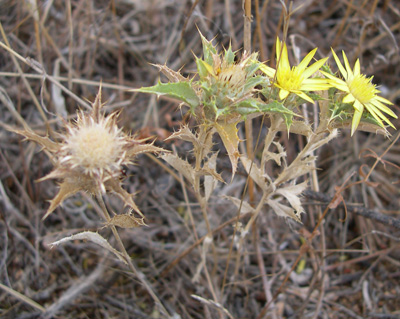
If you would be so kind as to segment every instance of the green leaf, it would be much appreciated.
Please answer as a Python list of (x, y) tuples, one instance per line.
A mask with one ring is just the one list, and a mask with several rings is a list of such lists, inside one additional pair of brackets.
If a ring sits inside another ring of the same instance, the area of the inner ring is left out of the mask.
[(217, 54), (217, 50), (216, 49), (212, 44), (212, 42), (207, 40), (201, 33), (199, 30), (203, 46), (203, 49), (204, 61), (210, 65), (214, 64), (213, 63), (213, 59), (212, 55), (215, 54)]
[(234, 62), (235, 57), (235, 53), (232, 51), (231, 46), (230, 44), (228, 50), (225, 50), (224, 60), (229, 64), (233, 64)]
[(259, 62), (256, 60), (250, 60), (250, 62), (246, 68), (246, 70), (247, 76), (251, 76), (258, 70), (260, 66), (260, 62)]
[(243, 115), (248, 115), (253, 113), (260, 112), (259, 104), (264, 104), (261, 101), (254, 99), (249, 98), (249, 99), (242, 101), (235, 105), (234, 110), (240, 114)]
[(283, 112), (282, 116), (283, 115), (285, 122), (285, 124), (287, 128), (288, 133), (289, 135), (291, 124), (292, 126), (293, 120), (293, 115), (291, 114), (284, 114)]
[(275, 113), (286, 114), (294, 116), (297, 114), (293, 112), (284, 106), (281, 102), (275, 101), (272, 102), (267, 104), (262, 102), (258, 104), (258, 106), (261, 112), (270, 113)]
[(196, 57), (196, 62), (198, 73), (200, 77), (200, 79), (202, 79), (206, 78), (209, 74), (214, 75), (214, 71), (211, 65), (204, 61)]
[(195, 91), (191, 86), (191, 83), (187, 82), (163, 83), (159, 82), (157, 85), (149, 87), (143, 87), (139, 89), (135, 89), (132, 91), (147, 93), (157, 94), (157, 96), (166, 95), (175, 98), (184, 102), (188, 104), (192, 110), (197, 107), (200, 103), (199, 99)]
[(258, 85), (260, 85), (265, 82), (265, 77), (258, 75), (259, 76), (251, 77), (247, 78), (246, 83), (245, 83), (243, 91), (246, 92), (247, 92), (251, 89), (257, 86)]

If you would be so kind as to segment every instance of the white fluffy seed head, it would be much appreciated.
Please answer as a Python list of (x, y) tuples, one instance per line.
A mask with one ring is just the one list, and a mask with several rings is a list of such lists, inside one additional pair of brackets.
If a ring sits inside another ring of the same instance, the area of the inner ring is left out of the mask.
[(68, 127), (69, 134), (66, 136), (64, 144), (62, 148), (62, 154), (60, 158), (60, 163), (80, 172), (90, 175), (92, 177), (96, 176), (102, 179), (106, 173), (109, 177), (117, 175), (121, 169), (121, 164), (125, 163), (125, 154), (124, 147), (126, 143), (126, 137), (116, 125), (114, 115), (111, 115), (106, 118), (102, 118), (96, 123), (93, 118), (83, 116), (79, 117), (76, 125)]

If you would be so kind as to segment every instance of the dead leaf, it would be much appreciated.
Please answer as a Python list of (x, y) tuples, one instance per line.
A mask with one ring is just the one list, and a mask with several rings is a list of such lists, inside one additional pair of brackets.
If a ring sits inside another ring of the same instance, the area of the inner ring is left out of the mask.
[(53, 246), (57, 246), (66, 242), (76, 240), (87, 240), (96, 244), (99, 245), (112, 253), (121, 261), (126, 264), (127, 264), (127, 262), (121, 253), (114, 248), (109, 244), (107, 240), (97, 233), (88, 231), (85, 231), (80, 233), (63, 238), (48, 245)]
[(303, 183), (295, 185), (285, 186), (287, 187), (277, 189), (274, 194), (279, 194), (285, 197), (293, 208), (295, 209), (297, 217), (298, 216), (300, 216), (302, 212), (303, 213), (304, 213), (304, 209), (301, 204), (300, 196), (303, 191), (307, 188), (308, 184), (307, 182), (303, 182)]
[(209, 158), (203, 169), (205, 173), (204, 182), (205, 195), (206, 201), (208, 201), (212, 193), (217, 185), (217, 181), (224, 183), (224, 180), (223, 180), (221, 175), (216, 172), (216, 164), (217, 160), (218, 152), (216, 152)]
[(174, 154), (173, 154), (166, 153), (161, 155), (161, 158), (183, 175), (189, 182), (192, 186), (194, 186), (195, 180), (195, 171), (193, 167), (185, 160), (181, 159), (181, 158)]
[(256, 163), (244, 156), (241, 156), (240, 159), (246, 171), (250, 176), (255, 183), (263, 190), (266, 190), (269, 186), (267, 182), (263, 176), (261, 170), (257, 165)]
[(231, 201), (238, 209), (241, 208), (240, 213), (240, 214), (255, 213), (255, 210), (249, 203), (238, 198), (224, 195), (224, 196), (221, 197)]
[(169, 81), (174, 82), (178, 82), (182, 81), (187, 82), (190, 80), (186, 78), (179, 73), (171, 69), (164, 64), (165, 65), (155, 64), (151, 64), (154, 66), (158, 68), (160, 72), (161, 72), (167, 77)]
[(272, 159), (278, 166), (282, 166), (281, 165), (282, 158), (286, 158), (287, 155), (283, 147), (280, 143), (276, 142), (273, 142), (273, 144), (277, 147), (278, 151), (277, 153), (275, 152), (266, 151), (265, 154), (263, 153), (264, 156), (263, 163), (265, 163)]
[(296, 215), (295, 210), (292, 208), (280, 203), (278, 200), (268, 199), (267, 199), (266, 203), (269, 205), (278, 216), (285, 217), (285, 218), (289, 217), (295, 220), (300, 223), (302, 223), (298, 215)]
[(240, 154), (238, 149), (239, 141), (237, 125), (238, 122), (229, 123), (223, 122), (214, 122), (214, 126), (219, 134), (226, 149), (232, 166), (232, 180), (234, 176), (237, 169), (237, 165)]
[(113, 225), (122, 228), (134, 228), (146, 225), (143, 218), (137, 218), (135, 217), (131, 214), (118, 214), (120, 215), (116, 215), (109, 220), (106, 225), (107, 226)]

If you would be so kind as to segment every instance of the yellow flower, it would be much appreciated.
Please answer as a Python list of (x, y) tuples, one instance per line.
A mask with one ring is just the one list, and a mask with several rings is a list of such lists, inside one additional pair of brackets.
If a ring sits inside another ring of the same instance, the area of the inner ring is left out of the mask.
[(278, 37), (277, 39), (276, 46), (276, 56), (278, 63), (277, 70), (274, 69), (265, 65), (261, 65), (260, 69), (271, 78), (275, 80), (275, 86), (280, 89), (279, 94), (280, 99), (285, 99), (290, 93), (294, 93), (303, 99), (314, 104), (314, 102), (304, 91), (328, 90), (331, 86), (326, 79), (309, 78), (320, 69), (328, 58), (325, 58), (317, 61), (309, 67), (307, 67), (317, 50), (317, 48), (308, 53), (298, 66), (290, 67), (288, 56), (287, 47), (285, 43), (283, 44), (283, 48), (281, 48), (281, 43)]
[(355, 110), (351, 130), (351, 135), (353, 135), (358, 126), (364, 110), (364, 107), (374, 117), (381, 127), (384, 127), (382, 120), (391, 126), (396, 129), (395, 127), (382, 112), (384, 112), (397, 119), (397, 115), (389, 108), (383, 104), (394, 105), (390, 101), (376, 94), (381, 92), (375, 88), (377, 86), (371, 83), (373, 77), (368, 78), (363, 74), (360, 73), (360, 63), (358, 58), (352, 71), (346, 55), (343, 50), (342, 52), (345, 68), (343, 66), (334, 51), (332, 50), (333, 55), (340, 72), (345, 80), (339, 79), (325, 72), (322, 72), (325, 76), (329, 78), (331, 85), (341, 91), (348, 93), (343, 99), (343, 103), (348, 103), (352, 104)]

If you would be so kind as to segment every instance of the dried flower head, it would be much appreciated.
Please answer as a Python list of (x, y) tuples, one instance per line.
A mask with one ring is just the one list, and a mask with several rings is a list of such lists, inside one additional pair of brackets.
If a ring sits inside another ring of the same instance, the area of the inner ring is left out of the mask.
[(66, 124), (66, 134), (61, 136), (61, 141), (57, 143), (52, 141), (46, 137), (42, 137), (30, 131), (15, 131), (27, 138), (36, 142), (55, 156), (55, 169), (40, 180), (57, 179), (61, 180), (59, 192), (51, 201), (50, 207), (43, 218), (44, 219), (67, 198), (80, 191), (87, 192), (91, 194), (103, 194), (107, 191), (117, 194), (128, 206), (144, 217), (132, 199), (132, 195), (123, 189), (121, 185), (122, 166), (131, 164), (134, 157), (140, 153), (164, 151), (150, 144), (143, 144), (144, 140), (136, 140), (131, 136), (124, 133), (116, 124), (118, 113), (113, 113), (107, 116), (102, 113), (101, 92), (101, 87), (93, 105), (92, 112), (88, 114), (80, 112), (75, 123)]

